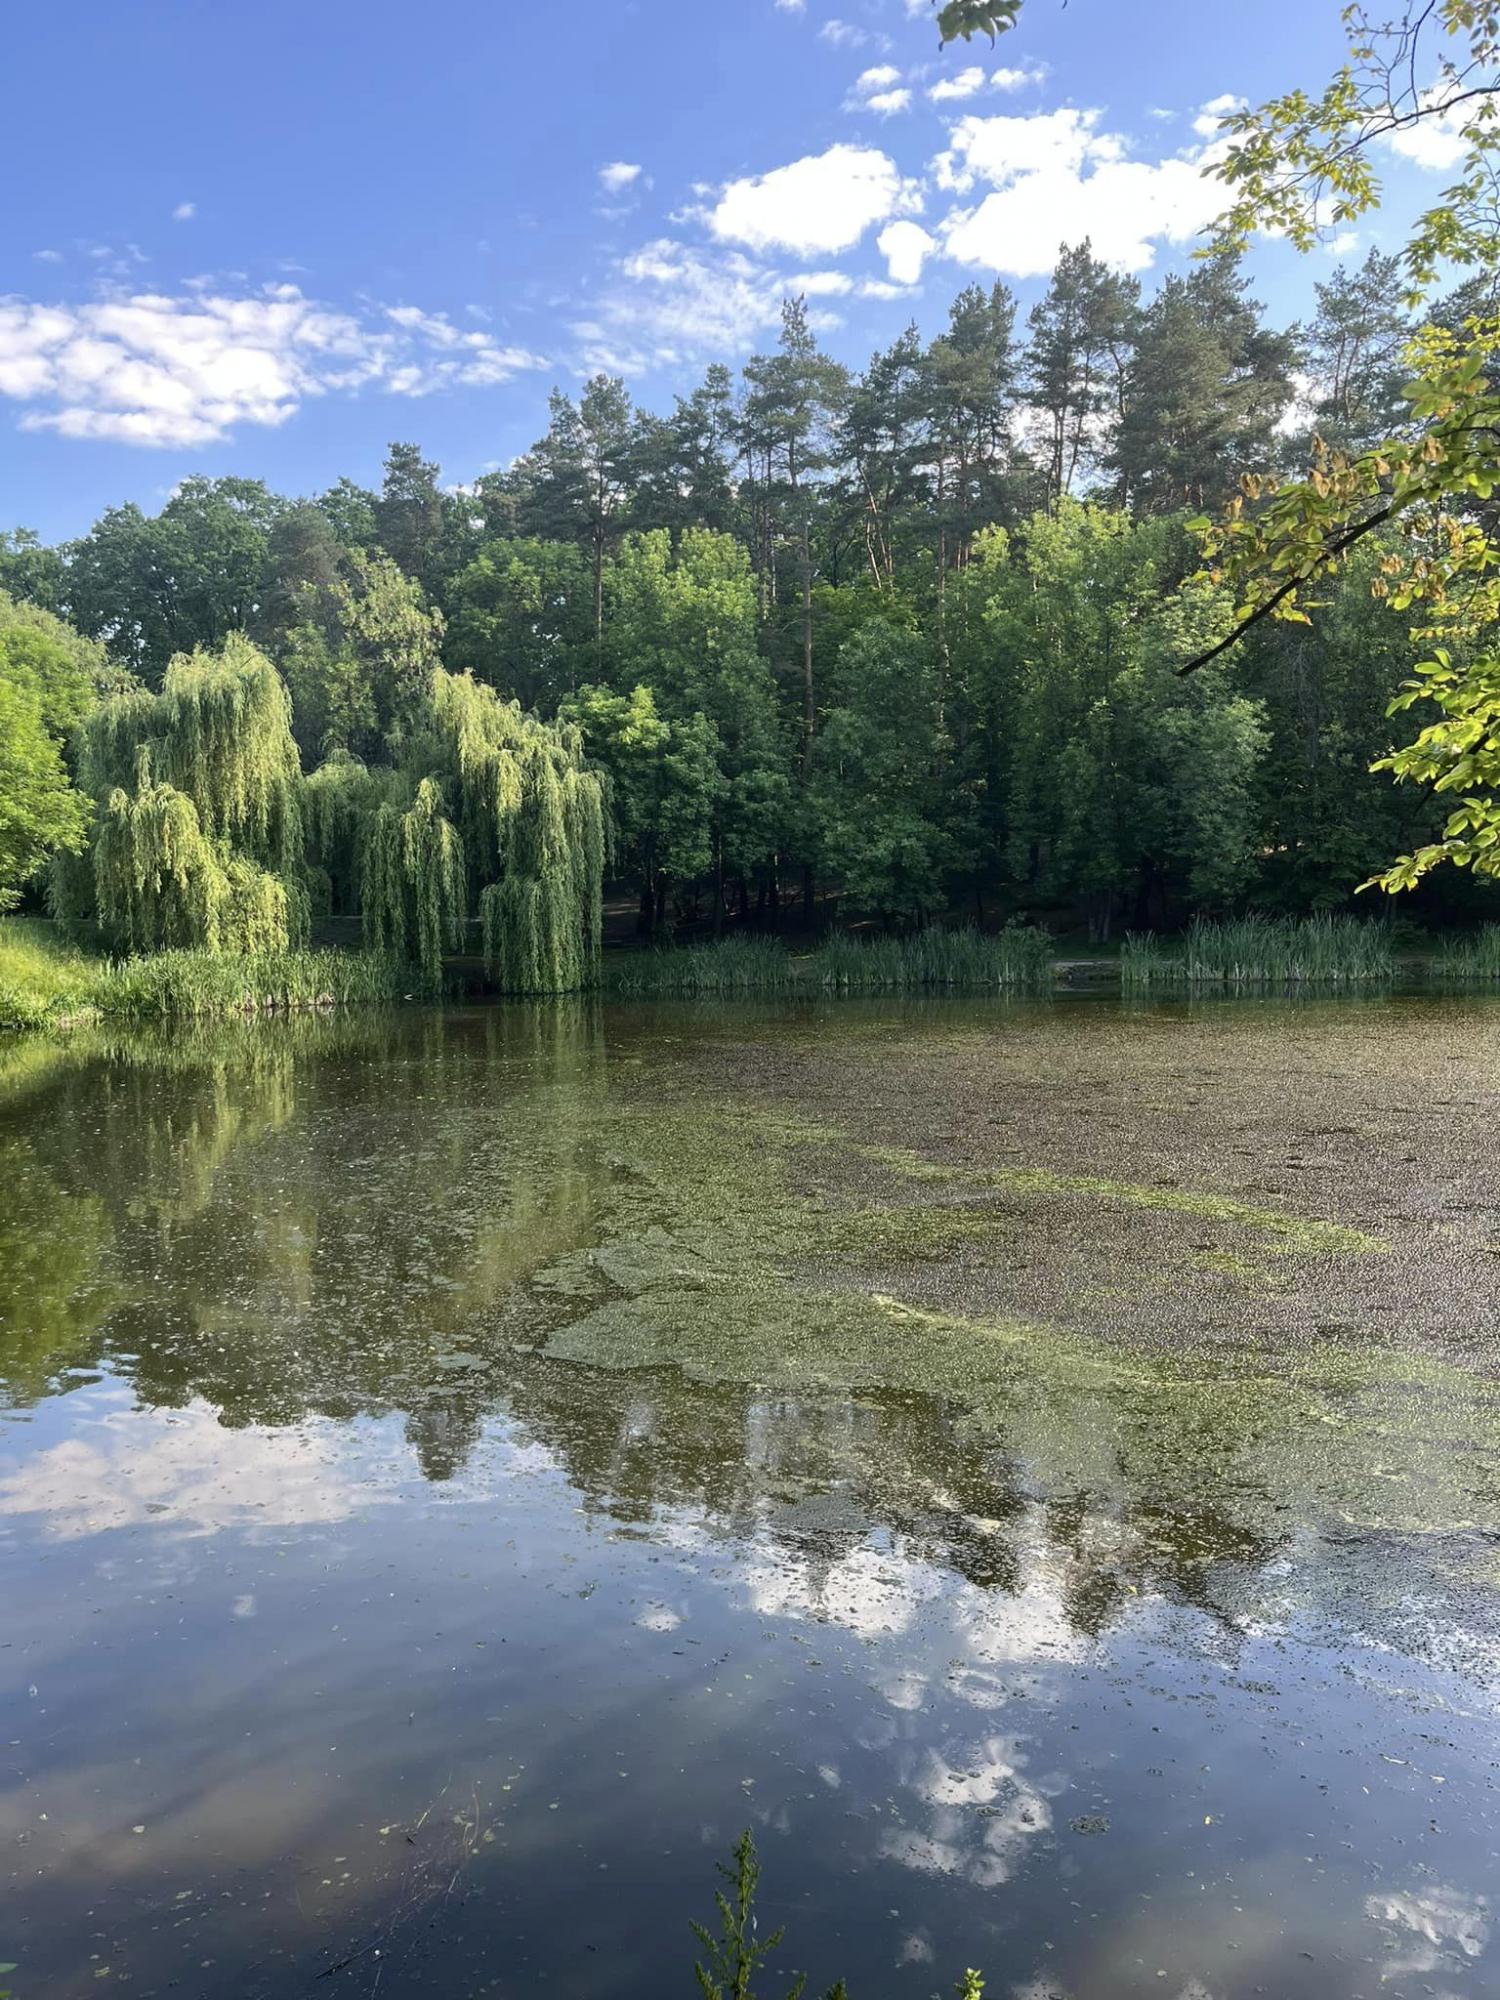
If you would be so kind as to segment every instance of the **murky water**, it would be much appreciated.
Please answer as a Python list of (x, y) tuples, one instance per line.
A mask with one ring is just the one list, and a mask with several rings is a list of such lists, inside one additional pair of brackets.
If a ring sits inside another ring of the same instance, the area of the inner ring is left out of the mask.
[(1500, 1702), (1500, 1010), (1483, 1001), (1121, 1008), (1113, 1003), (432, 1012), (0, 1049), (0, 1957), (17, 1999), (88, 1994), (652, 1995), (685, 1990), (718, 1859), (747, 1824), (761, 1846), (763, 1920), (789, 1928), (777, 1963), (868, 1996), (945, 1993), (966, 1964), (985, 1967), (991, 1996), (1500, 1994), (1496, 1784)]

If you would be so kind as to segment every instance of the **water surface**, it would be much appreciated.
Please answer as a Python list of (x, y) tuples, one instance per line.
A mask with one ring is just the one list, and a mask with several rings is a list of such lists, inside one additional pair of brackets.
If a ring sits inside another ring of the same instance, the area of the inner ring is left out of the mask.
[(492, 1008), (7, 1045), (0, 1053), (0, 1952), (18, 2000), (127, 1986), (133, 1994), (636, 1995), (686, 1989), (715, 1864), (745, 1824), (761, 1844), (764, 1918), (789, 1927), (780, 1963), (864, 1996), (944, 1993), (965, 1964), (985, 1967), (992, 1996), (1500, 1994), (1494, 1915), (1500, 1639), (1500, 1011), (1481, 1001), (1386, 998), (1364, 1002), (1124, 1007), (1115, 1002)]

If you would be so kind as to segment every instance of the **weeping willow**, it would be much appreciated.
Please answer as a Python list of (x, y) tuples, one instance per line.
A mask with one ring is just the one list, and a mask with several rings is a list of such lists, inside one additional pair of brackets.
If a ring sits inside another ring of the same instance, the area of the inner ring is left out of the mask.
[(431, 710), (442, 755), (453, 775), (459, 825), (470, 874), (480, 884), (479, 905), (486, 965), (504, 990), (530, 994), (564, 993), (597, 983), (600, 951), (604, 841), (603, 800), (598, 777), (582, 768), (581, 740), (575, 730), (542, 724), (467, 675), (435, 674)]
[(303, 868), (302, 783), (287, 691), (271, 663), (244, 637), (232, 634), (217, 654), (206, 650), (173, 659), (159, 695), (131, 692), (101, 705), (87, 721), (80, 770), (99, 807), (92, 857), (93, 895), (99, 923), (113, 943), (138, 952), (186, 946), (224, 952), (283, 950), (306, 939), (310, 903)]
[(387, 768), (371, 768), (347, 751), (337, 750), (305, 780), (302, 806), (308, 873), (331, 912), (350, 916), (360, 911), (362, 854), (369, 823), (382, 804), (399, 797), (403, 806), (410, 801), (410, 786), (401, 774)]
[[(600, 779), (584, 767), (578, 731), (542, 723), (468, 675), (431, 672), (426, 703), (410, 715), (394, 767), (374, 768), (342, 752), (302, 779), (287, 690), (272, 664), (240, 635), (218, 650), (174, 658), (159, 696), (135, 691), (104, 704), (90, 718), (81, 768), (99, 806), (91, 888), (98, 919), (114, 942), (138, 952), (185, 944), (225, 952), (284, 948), (306, 937), (314, 900), (319, 912), (360, 912), (367, 944), (415, 963), (434, 982), (444, 955), (462, 945), (469, 908), (478, 900), (486, 963), (506, 991), (546, 995), (592, 986), (599, 973), (605, 817)], [(73, 875), (58, 881), (58, 900), (81, 900)]]
[(305, 896), (243, 855), (235, 854), (205, 833), (195, 804), (181, 789), (153, 780), (149, 744), (139, 745), (134, 789), (113, 788), (99, 814), (93, 852), (95, 897), (99, 920), (107, 935), (127, 950), (144, 952), (180, 947), (243, 953), (284, 949), (307, 931)]
[(462, 943), (467, 911), (467, 875), (462, 841), (456, 827), (444, 816), (442, 787), (434, 778), (423, 778), (408, 809), (386, 800), (368, 821), (361, 856), (362, 910), (365, 940), (372, 949), (415, 960), (429, 980), (437, 980), (443, 954)]
[(98, 797), (132, 782), (139, 747), (150, 744), (155, 779), (187, 795), (196, 809), (203, 833), (277, 874), (291, 875), (302, 860), (301, 772), (288, 691), (272, 663), (243, 635), (231, 634), (217, 653), (207, 649), (172, 659), (159, 696), (134, 692), (103, 704), (90, 719), (83, 755), (84, 782)]

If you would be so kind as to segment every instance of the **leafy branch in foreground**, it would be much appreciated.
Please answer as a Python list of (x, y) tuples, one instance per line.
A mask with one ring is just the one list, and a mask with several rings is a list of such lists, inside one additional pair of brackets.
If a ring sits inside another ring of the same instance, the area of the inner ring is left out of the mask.
[(1426, 146), (1458, 168), (1458, 177), (1418, 220), (1402, 255), (1411, 305), (1421, 303), (1442, 264), (1478, 268), (1461, 315), (1431, 321), (1410, 345), (1404, 433), (1351, 456), (1316, 441), (1310, 472), (1289, 486), (1248, 474), (1220, 522), (1198, 521), (1211, 578), (1232, 588), (1238, 601), (1234, 632), (1183, 665), (1191, 674), (1264, 619), (1310, 622), (1308, 589), (1342, 569), (1352, 551), (1379, 528), (1391, 531), (1371, 588), (1396, 611), (1415, 613), (1413, 637), (1436, 648), (1394, 699), (1392, 715), (1426, 700), (1439, 712), (1414, 741), (1373, 765), (1459, 799), (1439, 838), (1401, 857), (1373, 880), (1389, 892), (1411, 888), (1441, 862), (1500, 876), (1500, 656), (1493, 634), (1500, 611), (1500, 562), (1489, 505), (1500, 482), (1500, 393), (1492, 376), (1500, 346), (1495, 270), (1500, 218), (1500, 0), (1415, 0), (1397, 22), (1375, 26), (1359, 5), (1345, 10), (1349, 58), (1319, 98), (1296, 90), (1228, 120), (1229, 150), (1214, 170), (1234, 197), (1218, 229), (1220, 247), (1242, 250), (1256, 230), (1283, 233), (1304, 250), (1380, 206), (1375, 149)]
[(984, 33), (993, 44), (998, 35), (1015, 26), (1022, 0), (947, 0), (940, 8), (938, 22), (941, 46), (961, 38), (966, 41), (978, 33)]

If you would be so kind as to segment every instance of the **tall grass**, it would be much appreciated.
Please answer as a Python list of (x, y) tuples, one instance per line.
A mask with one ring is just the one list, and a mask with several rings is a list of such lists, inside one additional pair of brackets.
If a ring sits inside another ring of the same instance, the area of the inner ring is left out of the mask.
[(811, 961), (812, 976), (826, 988), (846, 992), (895, 991), (934, 988), (981, 990), (999, 988), (1037, 989), (1051, 983), (1054, 947), (1046, 931), (1013, 925), (992, 936), (970, 927), (951, 930), (929, 929), (910, 937), (860, 941), (845, 937), (828, 939)]
[(606, 984), (617, 994), (697, 997), (777, 992), (801, 985), (841, 993), (945, 989), (1040, 988), (1051, 981), (1053, 945), (1044, 931), (1014, 926), (992, 937), (971, 928), (927, 931), (907, 938), (831, 938), (806, 958), (794, 959), (777, 940), (735, 936), (716, 943), (627, 954), (606, 965)]
[(1432, 968), (1439, 978), (1469, 980), (1500, 979), (1500, 924), (1490, 923), (1470, 935), (1441, 939)]
[(792, 986), (798, 977), (794, 963), (779, 941), (735, 935), (709, 944), (629, 953), (606, 961), (605, 982), (612, 992), (626, 996), (653, 995), (696, 997), (771, 992)]
[(1231, 921), (1194, 920), (1181, 943), (1163, 943), (1150, 933), (1127, 937), (1121, 952), (1121, 980), (1125, 989), (1225, 987), (1368, 984), (1392, 978), (1395, 965), (1390, 927), (1382, 921), (1330, 916), (1297, 919), (1252, 915)]
[(95, 1001), (102, 1016), (136, 1021), (223, 1018), (235, 1015), (369, 1004), (396, 999), (411, 991), (416, 972), (399, 961), (376, 954), (313, 949), (231, 956), (184, 950), (128, 959), (105, 967)]
[(179, 950), (115, 961), (82, 952), (62, 939), (50, 924), (0, 921), (0, 1025), (33, 1028), (87, 1017), (136, 1021), (221, 1018), (233, 1015), (367, 1004), (398, 998), (411, 989), (412, 969), (380, 955), (323, 950), (269, 952), (238, 956)]

